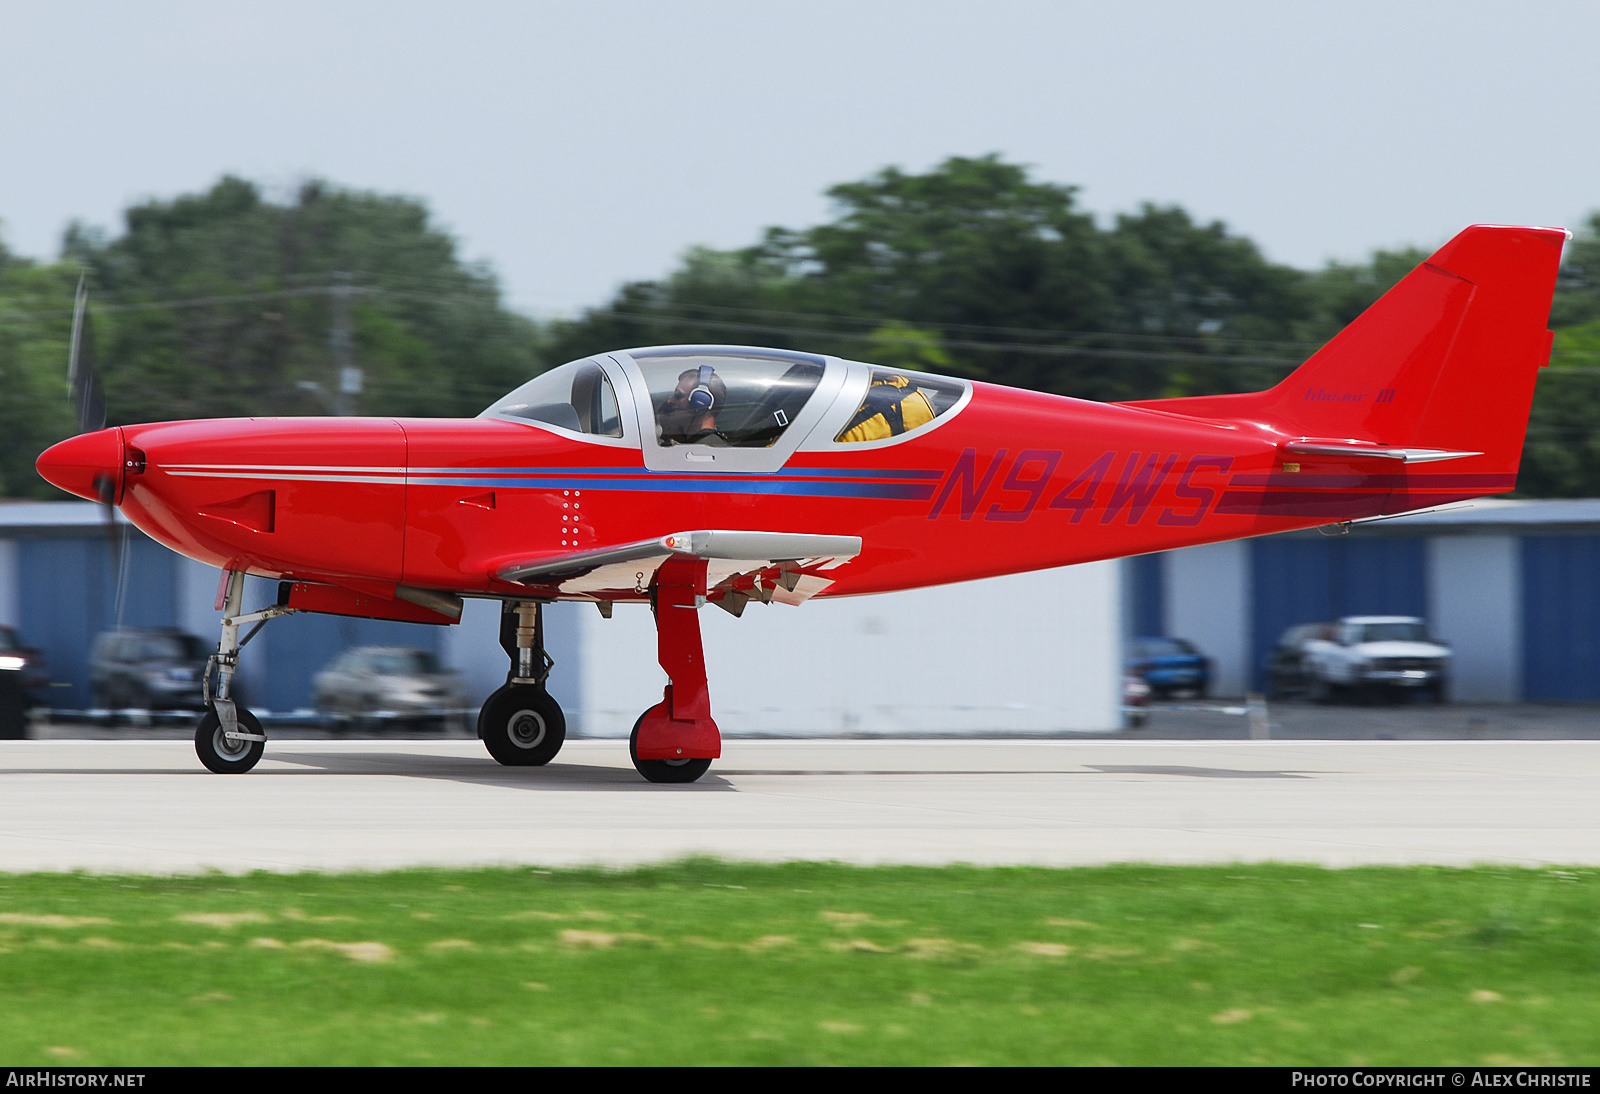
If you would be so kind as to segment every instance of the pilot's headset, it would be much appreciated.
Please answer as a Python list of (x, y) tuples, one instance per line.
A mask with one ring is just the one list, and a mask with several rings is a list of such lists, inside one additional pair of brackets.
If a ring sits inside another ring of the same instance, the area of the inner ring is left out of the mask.
[(714, 368), (710, 365), (700, 365), (696, 385), (688, 395), (688, 406), (697, 412), (709, 412), (715, 408), (716, 398), (709, 385), (714, 376)]

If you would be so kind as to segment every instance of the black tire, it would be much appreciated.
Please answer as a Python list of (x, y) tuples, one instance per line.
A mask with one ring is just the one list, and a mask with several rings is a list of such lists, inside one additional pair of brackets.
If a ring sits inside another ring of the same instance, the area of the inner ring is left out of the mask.
[(637, 752), (637, 736), (645, 716), (641, 714), (630, 735), (630, 757), (636, 769), (646, 780), (655, 783), (691, 783), (696, 781), (708, 771), (712, 762), (711, 758), (701, 758), (678, 760), (640, 759)]
[(565, 740), (565, 717), (558, 704), (542, 686), (506, 684), (492, 693), (479, 711), (478, 733), (492, 757), (503, 766), (543, 766), (557, 755)]
[[(260, 760), (264, 752), (264, 741), (227, 741), (220, 719), (214, 709), (207, 709), (196, 725), (195, 744), (197, 755), (204, 766), (217, 774), (238, 774), (250, 771)], [(263, 732), (257, 718), (247, 710), (235, 707), (239, 728), (255, 734)]]
[(28, 735), (28, 697), (24, 690), (10, 680), (0, 680), (0, 739), (26, 739)]

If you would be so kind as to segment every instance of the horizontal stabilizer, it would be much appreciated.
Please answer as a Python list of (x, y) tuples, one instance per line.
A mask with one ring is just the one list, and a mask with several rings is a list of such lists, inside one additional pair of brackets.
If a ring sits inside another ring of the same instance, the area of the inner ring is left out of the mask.
[(1400, 461), (1406, 463), (1426, 463), (1482, 455), (1482, 452), (1456, 451), (1441, 449), (1389, 447), (1354, 441), (1303, 440), (1284, 443), (1283, 448), (1286, 453), (1305, 456), (1323, 456), (1343, 458), (1374, 458)]

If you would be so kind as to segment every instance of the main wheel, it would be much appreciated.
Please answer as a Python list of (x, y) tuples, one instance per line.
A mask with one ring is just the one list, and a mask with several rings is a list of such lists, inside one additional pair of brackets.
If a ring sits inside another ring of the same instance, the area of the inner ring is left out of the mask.
[(490, 695), (481, 708), (478, 721), (478, 733), (492, 757), (503, 766), (541, 766), (550, 762), (562, 747), (565, 737), (564, 715), (558, 704), (542, 686), (506, 684)]
[(648, 781), (655, 783), (690, 783), (696, 781), (708, 771), (712, 761), (709, 757), (677, 760), (651, 759), (640, 759), (637, 752), (637, 740), (640, 728), (649, 710), (636, 721), (630, 736), (630, 757), (638, 772)]
[[(197, 755), (204, 766), (214, 772), (224, 774), (249, 772), (258, 762), (264, 753), (264, 741), (228, 740), (220, 719), (214, 709), (208, 708), (197, 723), (195, 741)], [(254, 715), (245, 709), (236, 707), (237, 722), (240, 729), (253, 734), (262, 734), (261, 725)]]

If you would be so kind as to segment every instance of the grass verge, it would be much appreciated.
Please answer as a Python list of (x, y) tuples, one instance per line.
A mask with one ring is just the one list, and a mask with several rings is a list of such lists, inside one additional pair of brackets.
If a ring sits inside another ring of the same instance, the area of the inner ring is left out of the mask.
[(693, 860), (626, 872), (515, 869), (158, 878), (46, 874), (0, 876), (0, 1060), (11, 1065), (357, 1064), (1480, 1064), (1591, 1065), (1600, 1060), (1600, 870), (1410, 868), (1325, 869), (1291, 866), (1044, 868), (859, 868), (830, 864), (747, 865)]

